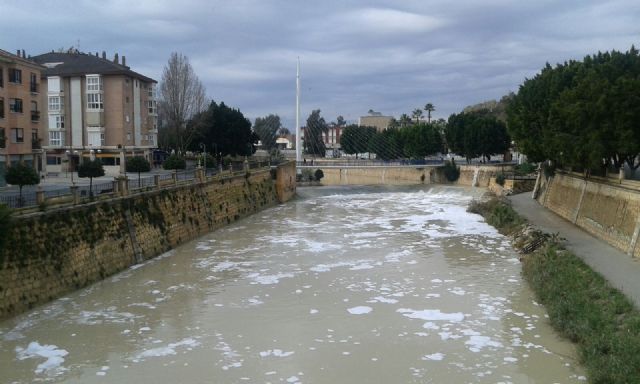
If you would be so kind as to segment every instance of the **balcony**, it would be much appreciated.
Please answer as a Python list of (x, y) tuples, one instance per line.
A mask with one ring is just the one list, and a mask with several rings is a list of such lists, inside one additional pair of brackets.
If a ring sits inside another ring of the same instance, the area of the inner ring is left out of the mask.
[(40, 149), (42, 148), (41, 143), (42, 140), (38, 138), (32, 138), (31, 144), (32, 150)]
[(30, 92), (33, 93), (38, 93), (38, 88), (39, 88), (37, 83), (30, 83)]
[(40, 111), (31, 111), (31, 121), (36, 122), (40, 120)]

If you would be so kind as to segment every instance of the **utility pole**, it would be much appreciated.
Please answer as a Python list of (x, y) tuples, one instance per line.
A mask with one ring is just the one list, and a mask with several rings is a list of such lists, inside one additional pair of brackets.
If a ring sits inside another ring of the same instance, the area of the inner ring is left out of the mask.
[(300, 125), (300, 92), (300, 61), (298, 56), (297, 64), (296, 85), (296, 161), (299, 162), (301, 161), (301, 156), (302, 150), (301, 146)]

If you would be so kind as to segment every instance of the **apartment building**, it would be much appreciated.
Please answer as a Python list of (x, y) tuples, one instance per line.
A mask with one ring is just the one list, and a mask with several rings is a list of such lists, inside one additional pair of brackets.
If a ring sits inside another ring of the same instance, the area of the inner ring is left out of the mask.
[(107, 173), (115, 175), (124, 170), (125, 157), (144, 156), (151, 162), (153, 149), (157, 147), (157, 121), (156, 88), (157, 81), (133, 71), (126, 64), (125, 55), (119, 60), (117, 52), (112, 60), (106, 58), (106, 52), (91, 54), (74, 50), (66, 52), (52, 52), (32, 57), (33, 61), (43, 66), (42, 77), (42, 92), (45, 97), (43, 108), (46, 134), (43, 141), (43, 149), (46, 153), (46, 172), (62, 172), (75, 169), (82, 159), (96, 157), (101, 159)]
[(41, 110), (42, 106), (40, 81), (41, 73), (45, 68), (25, 58), (24, 51), (18, 51), (15, 55), (0, 49), (0, 186), (5, 185), (4, 175), (7, 167), (20, 162), (33, 167), (39, 171), (43, 170), (43, 161), (41, 145), (41, 138), (43, 133), (41, 119)]
[(390, 116), (385, 116), (378, 112), (370, 110), (368, 116), (360, 116), (358, 126), (366, 126), (375, 127), (379, 133), (380, 132), (386, 130), (389, 126), (394, 117)]

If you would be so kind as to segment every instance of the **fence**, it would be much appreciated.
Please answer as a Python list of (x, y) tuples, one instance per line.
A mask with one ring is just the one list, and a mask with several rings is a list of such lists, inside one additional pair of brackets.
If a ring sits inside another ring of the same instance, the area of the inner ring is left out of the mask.
[(226, 166), (215, 169), (211, 168), (203, 172), (201, 168), (197, 169), (173, 171), (169, 173), (157, 174), (150, 176), (128, 178), (126, 184), (123, 179), (116, 178), (115, 180), (95, 182), (92, 186), (86, 185), (79, 186), (75, 185), (64, 187), (44, 190), (38, 187), (23, 187), (22, 199), (18, 192), (0, 192), (0, 203), (12, 208), (28, 208), (37, 206), (41, 204), (81, 204), (91, 198), (95, 199), (110, 198), (119, 194), (125, 194), (129, 191), (136, 192), (198, 182), (211, 177), (225, 177), (251, 170), (269, 168), (270, 162), (266, 161), (234, 162)]

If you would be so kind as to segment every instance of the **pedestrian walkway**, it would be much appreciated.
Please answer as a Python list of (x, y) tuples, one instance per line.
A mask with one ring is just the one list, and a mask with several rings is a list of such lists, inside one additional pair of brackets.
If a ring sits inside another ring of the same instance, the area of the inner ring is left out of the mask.
[(529, 222), (547, 233), (559, 233), (559, 237), (566, 238), (565, 247), (579, 257), (594, 270), (599, 273), (609, 281), (611, 285), (624, 293), (635, 304), (636, 308), (640, 308), (640, 261), (614, 248), (603, 241), (598, 239), (566, 220), (540, 205), (537, 201), (531, 198), (531, 193), (524, 193), (508, 197), (513, 207), (520, 215), (526, 218)]

